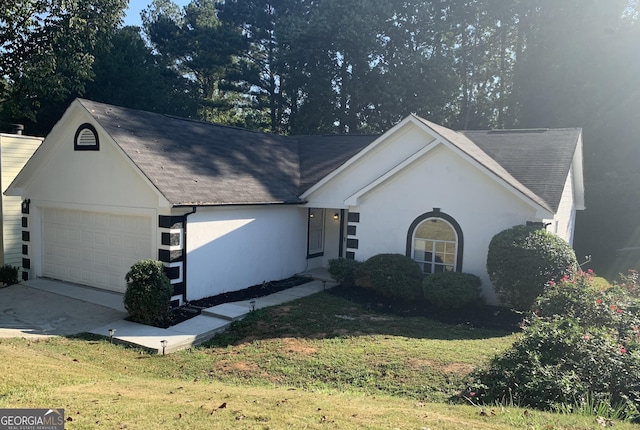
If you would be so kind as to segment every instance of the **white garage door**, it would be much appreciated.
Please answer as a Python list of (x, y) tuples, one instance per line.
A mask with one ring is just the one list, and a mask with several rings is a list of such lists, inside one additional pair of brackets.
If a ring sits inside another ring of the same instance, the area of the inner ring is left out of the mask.
[(121, 215), (61, 209), (53, 209), (45, 208), (42, 213), (43, 245), (43, 276), (124, 293), (126, 286), (124, 277), (134, 263), (140, 260), (152, 258), (152, 221), (150, 217)]

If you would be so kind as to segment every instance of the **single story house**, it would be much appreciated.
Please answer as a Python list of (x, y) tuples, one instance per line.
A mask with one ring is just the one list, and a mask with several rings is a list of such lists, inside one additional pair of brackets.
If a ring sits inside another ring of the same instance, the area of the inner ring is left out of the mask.
[(22, 199), (22, 228), (23, 278), (47, 277), (119, 292), (125, 291), (124, 277), (131, 265), (142, 258), (163, 260), (172, 283), (176, 302), (189, 301), (278, 279), (326, 265), (330, 259), (341, 256), (362, 261), (378, 253), (402, 253), (417, 260), (426, 274), (449, 269), (480, 275), (488, 301), (496, 301), (486, 270), (487, 248), (493, 236), (504, 229), (527, 222), (546, 223), (549, 230), (572, 242), (576, 210), (584, 209), (581, 129), (562, 129), (467, 131), (456, 132), (411, 114), (382, 135), (278, 136), (76, 99), (5, 193)]

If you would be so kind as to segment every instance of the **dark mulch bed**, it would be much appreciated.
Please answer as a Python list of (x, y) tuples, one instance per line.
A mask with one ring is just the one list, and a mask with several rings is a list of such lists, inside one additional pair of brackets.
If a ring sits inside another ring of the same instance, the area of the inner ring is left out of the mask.
[(289, 278), (277, 281), (272, 281), (252, 286), (242, 290), (224, 293), (189, 302), (183, 306), (175, 308), (171, 310), (170, 321), (158, 326), (165, 328), (181, 323), (200, 314), (202, 310), (214, 306), (225, 303), (249, 300), (265, 296), (282, 291), (289, 288), (310, 282), (313, 278), (305, 276), (295, 275)]
[(456, 310), (447, 311), (438, 309), (424, 302), (409, 302), (398, 300), (393, 300), (383, 297), (368, 289), (357, 287), (348, 287), (340, 286), (331, 289), (330, 293), (367, 307), (373, 311), (383, 313), (401, 316), (419, 316), (449, 324), (461, 325), (461, 324), (476, 328), (517, 332), (521, 330), (520, 326), (524, 315), (503, 307), (493, 306), (474, 306)]

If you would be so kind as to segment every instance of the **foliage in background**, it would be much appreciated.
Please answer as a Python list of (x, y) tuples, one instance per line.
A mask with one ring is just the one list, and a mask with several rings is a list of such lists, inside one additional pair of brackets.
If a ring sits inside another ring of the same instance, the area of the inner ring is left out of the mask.
[(230, 76), (236, 74), (241, 66), (236, 59), (248, 48), (241, 29), (217, 19), (216, 0), (201, 0), (190, 3), (181, 10), (172, 3), (165, 0), (154, 0), (142, 15), (144, 30), (153, 48), (158, 54), (164, 65), (178, 76), (188, 76), (195, 87), (194, 100), (198, 107), (198, 117), (207, 121), (240, 126), (250, 126), (245, 115), (253, 113), (252, 99), (249, 94), (239, 95), (237, 90), (249, 90), (245, 87), (235, 89), (230, 83)]
[(187, 118), (195, 118), (197, 114), (197, 105), (194, 99), (195, 86), (189, 79), (181, 75), (166, 64), (163, 57), (153, 52), (141, 35), (138, 27), (128, 26), (117, 30), (113, 35), (110, 44), (97, 51), (93, 69), (95, 76), (91, 82), (87, 83), (83, 97), (91, 100), (154, 112), (176, 115)]
[(170, 302), (172, 291), (170, 281), (164, 272), (164, 266), (161, 262), (153, 260), (143, 260), (134, 264), (126, 275), (125, 278), (127, 286), (124, 298), (125, 309), (129, 312), (131, 320), (144, 324), (151, 325), (163, 323), (169, 317)]
[(603, 290), (597, 286), (592, 273), (579, 273), (573, 279), (565, 278), (557, 283), (549, 283), (543, 295), (537, 300), (530, 318), (521, 336), (509, 350), (495, 358), (487, 368), (477, 370), (472, 376), (467, 396), (473, 393), (474, 401), (489, 404), (506, 403), (549, 410), (584, 410), (592, 408), (591, 413), (630, 418), (638, 415), (640, 388), (640, 303), (636, 283), (622, 284)]
[[(0, 86), (0, 118), (7, 122), (19, 121), (36, 123), (40, 109), (48, 104), (65, 102), (84, 92), (85, 84), (94, 77), (93, 66), (96, 51), (108, 45), (112, 33), (120, 23), (127, 0), (77, 0), (73, 1), (53, 0), (36, 0), (32, 1), (5, 1), (0, 7), (0, 79), (5, 84)], [(66, 106), (58, 107), (65, 110)]]
[(13, 266), (8, 264), (4, 264), (4, 265), (0, 267), (0, 287), (4, 286), (8, 286), (16, 284), (19, 282), (19, 267)]
[(341, 257), (336, 259), (330, 259), (328, 263), (328, 271), (332, 278), (344, 286), (348, 287), (355, 285), (355, 273), (357, 269), (362, 263), (358, 261)]
[[(152, 43), (153, 61), (131, 40), (142, 61), (122, 62), (118, 51), (128, 52), (127, 42), (113, 40), (115, 51), (108, 48), (126, 0), (31, 1), (1, 2), (0, 15), (0, 128), (8, 131), (12, 122), (26, 123), (26, 134), (46, 135), (74, 97), (93, 94), (102, 101), (285, 134), (384, 132), (411, 112), (456, 129), (583, 127), (586, 202), (589, 210), (577, 212), (575, 244), (579, 256), (593, 255), (592, 266), (607, 277), (640, 265), (639, 253), (617, 251), (634, 249), (640, 244), (640, 172), (635, 165), (640, 156), (640, 122), (634, 119), (640, 108), (640, 96), (636, 81), (640, 73), (640, 56), (635, 54), (640, 36), (640, 3), (632, 0), (537, 0), (533, 1), (447, 0), (364, 0), (344, 1), (260, 0), (193, 1), (182, 9), (169, 0), (155, 0), (145, 13), (143, 39)], [(113, 54), (118, 67), (108, 67), (109, 55)], [(139, 90), (127, 84), (132, 77)]]
[(359, 266), (355, 273), (355, 284), (360, 287), (369, 288), (387, 298), (411, 301), (415, 300), (419, 301), (423, 299), (422, 288), (422, 282), (424, 275), (418, 264), (409, 257), (399, 254), (378, 254), (368, 259)]
[(550, 281), (557, 282), (565, 276), (572, 276), (578, 267), (574, 251), (566, 241), (557, 236), (539, 227), (519, 225), (502, 231), (494, 236), (490, 243), (487, 256), (487, 272), (502, 303), (513, 307), (518, 310), (528, 310), (535, 300), (543, 291), (545, 285)]
[(481, 295), (481, 281), (479, 277), (475, 275), (467, 273), (451, 272), (442, 272), (440, 273), (435, 273), (425, 277), (422, 284), (424, 297), (428, 302), (441, 309), (458, 309), (472, 305), (481, 306), (483, 302)]

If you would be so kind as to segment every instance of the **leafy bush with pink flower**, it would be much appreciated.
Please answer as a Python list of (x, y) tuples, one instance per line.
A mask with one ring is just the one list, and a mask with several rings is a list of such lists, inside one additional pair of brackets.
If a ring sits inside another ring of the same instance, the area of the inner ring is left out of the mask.
[(593, 408), (600, 414), (608, 408), (610, 417), (637, 417), (640, 413), (640, 300), (637, 274), (631, 273), (621, 282), (605, 290), (599, 287), (592, 271), (565, 277), (558, 282), (550, 282), (533, 306), (531, 314), (525, 322), (523, 333), (509, 350), (492, 360), (488, 368), (476, 370), (472, 375), (469, 387), (476, 401), (492, 404), (496, 402), (508, 402), (527, 407), (554, 410), (580, 409)]

